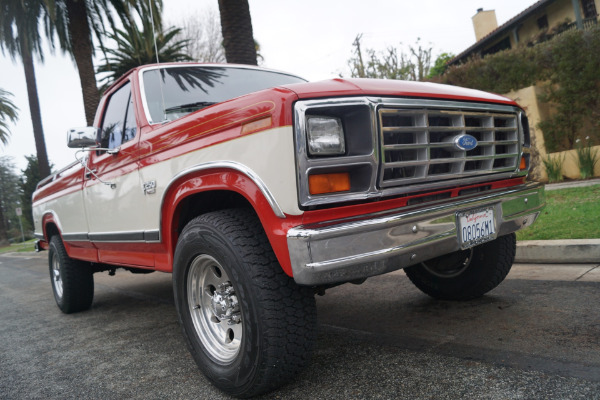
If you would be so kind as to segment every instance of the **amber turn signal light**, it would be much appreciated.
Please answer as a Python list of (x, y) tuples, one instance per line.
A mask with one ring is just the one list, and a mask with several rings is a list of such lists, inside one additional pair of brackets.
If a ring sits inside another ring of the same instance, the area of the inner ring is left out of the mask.
[(329, 193), (346, 191), (350, 191), (350, 177), (349, 173), (332, 173), (326, 174), (309, 175), (309, 191), (311, 195)]
[(264, 118), (247, 123), (242, 126), (241, 134), (243, 135), (256, 132), (262, 130), (266, 129), (271, 127), (272, 123), (271, 115)]
[(522, 156), (520, 162), (520, 170), (524, 170), (528, 167), (527, 166), (526, 160), (524, 156)]

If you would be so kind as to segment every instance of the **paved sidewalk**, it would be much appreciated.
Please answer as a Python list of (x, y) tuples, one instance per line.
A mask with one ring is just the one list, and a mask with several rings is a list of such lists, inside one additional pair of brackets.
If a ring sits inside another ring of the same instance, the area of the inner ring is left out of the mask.
[(512, 267), (507, 279), (537, 280), (546, 281), (589, 282), (600, 282), (600, 263), (596, 264), (529, 264), (515, 263)]
[(596, 185), (600, 185), (600, 178), (593, 178), (595, 179), (583, 180), (579, 180), (563, 182), (547, 184), (545, 186), (546, 191), (578, 187), (583, 187)]
[(535, 263), (558, 264), (585, 263), (600, 263), (600, 239), (583, 239), (563, 240), (539, 240), (517, 241), (517, 250), (515, 263)]

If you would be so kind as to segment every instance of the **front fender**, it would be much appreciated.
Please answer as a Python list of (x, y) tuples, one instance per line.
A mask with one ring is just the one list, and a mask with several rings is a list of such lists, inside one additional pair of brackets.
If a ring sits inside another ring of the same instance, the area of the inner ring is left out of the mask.
[(158, 257), (156, 261), (156, 268), (168, 272), (172, 271), (173, 256), (178, 237), (178, 219), (180, 214), (182, 202), (190, 196), (200, 193), (207, 193), (213, 191), (230, 191), (238, 194), (245, 198), (248, 203), (257, 214), (279, 262), (283, 269), (288, 275), (292, 276), (292, 272), (286, 236), (287, 232), (291, 227), (300, 224), (301, 216), (286, 215), (280, 208), (275, 199), (266, 186), (254, 172), (240, 164), (232, 162), (211, 162), (191, 168), (177, 175), (168, 186), (162, 198), (160, 213), (160, 233), (161, 241), (166, 248), (165, 257)]

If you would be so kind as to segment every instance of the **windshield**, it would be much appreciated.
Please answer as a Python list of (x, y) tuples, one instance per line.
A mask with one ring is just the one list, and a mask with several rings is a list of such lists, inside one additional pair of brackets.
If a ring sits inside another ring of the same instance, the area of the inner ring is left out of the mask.
[(145, 97), (145, 107), (149, 115), (150, 123), (160, 123), (166, 120), (174, 120), (204, 107), (256, 91), (286, 84), (305, 82), (306, 81), (296, 76), (275, 72), (256, 69), (213, 66), (177, 66), (143, 71), (143, 90)]

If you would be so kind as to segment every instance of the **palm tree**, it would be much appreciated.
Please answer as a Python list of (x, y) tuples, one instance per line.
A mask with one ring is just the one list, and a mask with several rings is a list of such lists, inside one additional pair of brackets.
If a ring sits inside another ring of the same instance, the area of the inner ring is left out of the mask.
[(96, 40), (102, 51), (106, 52), (103, 41), (106, 35), (107, 27), (114, 32), (117, 28), (112, 14), (115, 13), (124, 26), (135, 25), (133, 10), (140, 16), (142, 20), (147, 19), (152, 13), (156, 26), (160, 29), (160, 16), (162, 8), (162, 0), (142, 0), (43, 0), (47, 4), (48, 16), (54, 25), (61, 48), (72, 55), (76, 63), (81, 84), (84, 103), (84, 107), (87, 124), (92, 125), (99, 100), (99, 96), (92, 57), (94, 53), (92, 38)]
[[(0, 0), (0, 47), (3, 53), (8, 52), (13, 59), (20, 57), (23, 63), (34, 135), (37, 155), (39, 162), (40, 176), (44, 178), (50, 174), (50, 170), (43, 132), (33, 59), (34, 54), (38, 56), (43, 60), (43, 54), (41, 46), (41, 39), (38, 29), (38, 24), (45, 11), (43, 0)], [(47, 24), (47, 31), (51, 29)]]
[[(113, 34), (107, 36), (115, 41), (118, 47), (114, 49), (106, 49), (107, 56), (103, 64), (97, 68), (97, 73), (108, 73), (102, 80), (107, 86), (129, 70), (138, 66), (157, 62), (154, 39), (155, 35), (150, 20), (142, 20), (142, 30), (135, 24), (128, 26), (123, 30), (118, 30)], [(181, 32), (180, 28), (171, 27), (166, 30), (156, 34), (156, 45), (160, 62), (192, 61), (191, 57), (184, 52), (189, 40), (177, 40), (177, 35)]]
[(5, 145), (7, 144), (10, 135), (10, 131), (8, 129), (8, 121), (15, 123), (18, 118), (18, 109), (10, 99), (8, 98), (12, 96), (10, 92), (0, 89), (0, 142)]
[(248, 0), (218, 0), (223, 38), (223, 45), (225, 49), (227, 62), (244, 64), (257, 65), (257, 58), (256, 45), (253, 36), (253, 32)]

